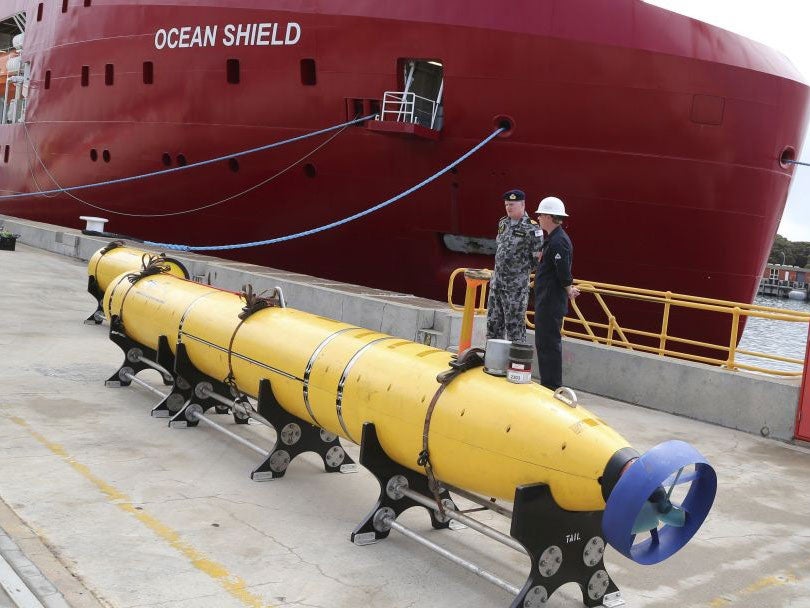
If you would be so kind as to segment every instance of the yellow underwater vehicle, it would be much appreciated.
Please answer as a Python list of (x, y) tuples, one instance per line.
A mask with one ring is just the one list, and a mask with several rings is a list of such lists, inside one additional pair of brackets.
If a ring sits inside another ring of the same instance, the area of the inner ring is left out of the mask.
[(451, 491), (487, 506), (496, 498), (514, 502), (513, 510), (498, 508), (512, 518), (509, 537), (488, 529), (480, 531), (531, 556), (532, 570), (522, 589), (500, 584), (514, 593), (513, 608), (539, 607), (559, 586), (572, 581), (580, 584), (586, 606), (618, 606), (624, 604), (602, 561), (605, 542), (641, 565), (659, 563), (683, 547), (699, 529), (712, 505), (716, 491), (716, 473), (700, 453), (684, 441), (668, 441), (641, 455), (607, 424), (578, 404), (572, 390), (550, 391), (536, 383), (516, 384), (485, 372), (481, 350), (472, 349), (456, 356), (449, 352), (290, 308), (279, 289), (270, 297), (257, 297), (249, 287), (240, 294), (189, 281), (182, 264), (119, 245), (97, 252), (90, 262), (90, 285), (104, 297), (100, 307), (110, 323), (110, 337), (125, 351), (124, 365), (109, 379), (112, 385), (127, 385), (143, 368), (159, 369), (173, 389), (152, 413), (171, 417), (170, 425), (196, 426), (209, 408), (232, 412), (237, 424), (253, 417), (277, 429), (278, 442), (253, 474), (254, 479), (281, 477), (294, 457), (305, 450), (320, 453), (328, 472), (352, 464), (339, 442), (340, 438), (361, 444), (360, 462), (378, 478), (382, 490), (375, 506), (351, 536), (358, 545), (379, 540), (392, 530), (404, 531), (395, 518), (409, 506), (427, 507), (435, 528), (446, 527), (453, 518), (469, 524), (452, 503)]

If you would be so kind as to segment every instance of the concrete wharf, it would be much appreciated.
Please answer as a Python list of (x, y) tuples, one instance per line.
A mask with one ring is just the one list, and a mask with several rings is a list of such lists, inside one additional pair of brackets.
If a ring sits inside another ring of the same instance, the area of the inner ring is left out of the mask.
[[(155, 396), (139, 388), (109, 389), (103, 382), (120, 365), (121, 353), (107, 337), (107, 327), (81, 324), (95, 306), (86, 291), (86, 268), (68, 231), (62, 235), (65, 256), (18, 243), (16, 252), (0, 252), (0, 316), (2, 320), (0, 382), (0, 606), (96, 607), (277, 608), (424, 608), (509, 606), (508, 594), (403, 537), (395, 536), (373, 546), (357, 547), (348, 542), (349, 533), (371, 507), (378, 491), (373, 477), (363, 469), (355, 475), (325, 475), (314, 454), (295, 461), (284, 479), (268, 483), (253, 483), (247, 475), (256, 462), (256, 453), (206, 428), (174, 429), (148, 415)], [(666, 439), (684, 439), (702, 451), (717, 470), (720, 483), (716, 503), (700, 533), (681, 552), (658, 566), (642, 568), (608, 549), (605, 562), (631, 608), (660, 608), (671, 605), (716, 608), (740, 606), (810, 608), (810, 500), (810, 451), (806, 447), (581, 392), (579, 402), (621, 433), (641, 452)], [(424, 511), (411, 509), (401, 519), (433, 539), (520, 586), (528, 568), (528, 558), (468, 530), (432, 531)], [(409, 298), (332, 285), (325, 306), (374, 318), (368, 298), (391, 302)], [(567, 585), (545, 605), (556, 608), (581, 605), (579, 590)], [(264, 426), (250, 425), (238, 429), (257, 444), (271, 446), (275, 435)], [(440, 314), (440, 304), (409, 299), (415, 319)], [(304, 287), (284, 290), (290, 305), (302, 307)], [(480, 519), (508, 533), (507, 520), (486, 512)], [(689, 403), (696, 416), (717, 406), (708, 399)], [(13, 592), (20, 580), (35, 599)], [(285, 274), (264, 268), (270, 281)], [(348, 452), (357, 460), (359, 448), (345, 443)], [(768, 421), (767, 403), (762, 402), (761, 421)], [(222, 262), (240, 273), (248, 266)], [(158, 376), (142, 375), (159, 387)], [(619, 353), (613, 365), (626, 365)], [(586, 360), (575, 353), (572, 365)]]

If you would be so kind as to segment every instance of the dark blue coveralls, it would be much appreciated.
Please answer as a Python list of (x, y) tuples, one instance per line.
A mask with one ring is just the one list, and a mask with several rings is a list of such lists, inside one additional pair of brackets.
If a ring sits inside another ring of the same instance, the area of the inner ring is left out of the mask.
[(538, 358), (540, 376), (542, 385), (554, 390), (562, 386), (562, 364), (561, 331), (563, 319), (568, 310), (568, 296), (566, 288), (573, 283), (572, 271), (573, 246), (569, 237), (560, 225), (547, 236), (541, 248), (542, 256), (537, 269), (535, 279), (535, 341)]

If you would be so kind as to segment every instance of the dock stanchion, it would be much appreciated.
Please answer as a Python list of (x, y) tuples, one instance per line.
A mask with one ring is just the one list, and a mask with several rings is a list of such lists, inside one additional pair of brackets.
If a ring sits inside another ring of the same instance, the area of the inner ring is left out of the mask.
[(157, 349), (151, 349), (130, 339), (126, 334), (120, 317), (114, 316), (111, 322), (109, 336), (112, 341), (124, 352), (124, 361), (117, 372), (110, 377), (105, 383), (107, 387), (118, 387), (127, 386), (132, 382), (131, 377), (146, 369), (153, 369), (161, 374), (163, 383), (167, 386), (174, 386), (174, 378), (171, 371), (174, 367), (174, 356), (171, 350), (166, 336), (159, 336)]
[[(357, 545), (368, 545), (388, 537), (391, 527), (381, 520), (389, 515), (396, 517), (410, 507), (425, 506), (406, 497), (399, 490), (404, 479), (406, 486), (425, 495), (432, 494), (426, 476), (406, 468), (390, 459), (381, 446), (377, 437), (376, 428), (373, 423), (366, 422), (363, 426), (361, 444), (360, 461), (377, 479), (380, 485), (380, 495), (375, 505), (363, 521), (351, 534), (351, 541)], [(438, 513), (429, 507), (425, 507), (431, 519), (433, 529), (443, 529), (450, 527), (450, 519)], [(447, 490), (442, 488), (437, 491), (444, 507), (456, 510)]]
[[(257, 408), (255, 412), (244, 395), (237, 388), (217, 380), (198, 370), (188, 356), (185, 344), (177, 345), (175, 368), (177, 378), (184, 380), (186, 402), (184, 407), (171, 418), (169, 425), (180, 428), (196, 426), (201, 422), (238, 440), (263, 456), (265, 460), (250, 473), (253, 481), (267, 481), (283, 477), (291, 461), (304, 452), (314, 452), (322, 458), (326, 472), (355, 473), (358, 467), (340, 444), (339, 437), (290, 414), (279, 405), (273, 393), (270, 381), (266, 379), (260, 380)], [(218, 424), (204, 417), (205, 412), (213, 407), (220, 413), (232, 412), (236, 424), (246, 424), (251, 419), (276, 430), (277, 439), (272, 449), (266, 450), (250, 444)]]
[(319, 455), (323, 461), (325, 473), (357, 473), (358, 466), (342, 447), (338, 436), (312, 424), (300, 419), (284, 410), (275, 398), (270, 381), (264, 378), (260, 381), (257, 406), (258, 416), (277, 431), (278, 439), (272, 451), (267, 455), (266, 460), (251, 473), (251, 478), (255, 481), (265, 481), (283, 477), (291, 461), (299, 455), (306, 452), (313, 452)]
[[(473, 322), (476, 311), (476, 302), (479, 286), (482, 290), (482, 297), (486, 286), (491, 277), (491, 271), (484, 269), (469, 269), (464, 272), (466, 287), (464, 309), (461, 330), (459, 340), (458, 352), (460, 353), (470, 348), (472, 336)], [(484, 308), (483, 296), (479, 308)]]
[[(393, 530), (417, 542), (460, 566), (505, 590), (513, 596), (510, 608), (540, 608), (559, 587), (571, 582), (578, 584), (582, 592), (583, 604), (590, 608), (602, 607), (616, 608), (626, 605), (620, 592), (606, 570), (603, 560), (605, 541), (601, 534), (601, 512), (569, 512), (557, 506), (547, 485), (537, 484), (516, 487), (510, 534), (506, 534), (466, 515), (456, 507), (447, 488), (438, 481), (439, 499), (430, 497), (431, 493), (428, 478), (392, 461), (385, 453), (378, 440), (374, 423), (364, 423), (363, 428), (360, 462), (376, 477), (380, 485), (380, 496), (373, 509), (351, 535), (351, 541), (358, 545), (367, 545), (383, 539)], [(397, 521), (399, 514), (414, 506), (427, 508), (434, 529), (449, 528), (451, 522), (456, 522), (529, 557), (531, 561), (531, 569), (522, 587), (514, 585), (476, 564), (450, 551)], [(481, 497), (474, 497), (473, 503), (487, 504)]]

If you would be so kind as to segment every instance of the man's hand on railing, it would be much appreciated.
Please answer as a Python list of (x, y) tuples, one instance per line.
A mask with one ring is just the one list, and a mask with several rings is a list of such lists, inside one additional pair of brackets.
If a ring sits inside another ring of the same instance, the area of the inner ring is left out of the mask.
[(571, 285), (566, 288), (566, 290), (569, 298), (573, 300), (574, 299), (578, 297), (581, 293), (578, 287), (574, 285)]

